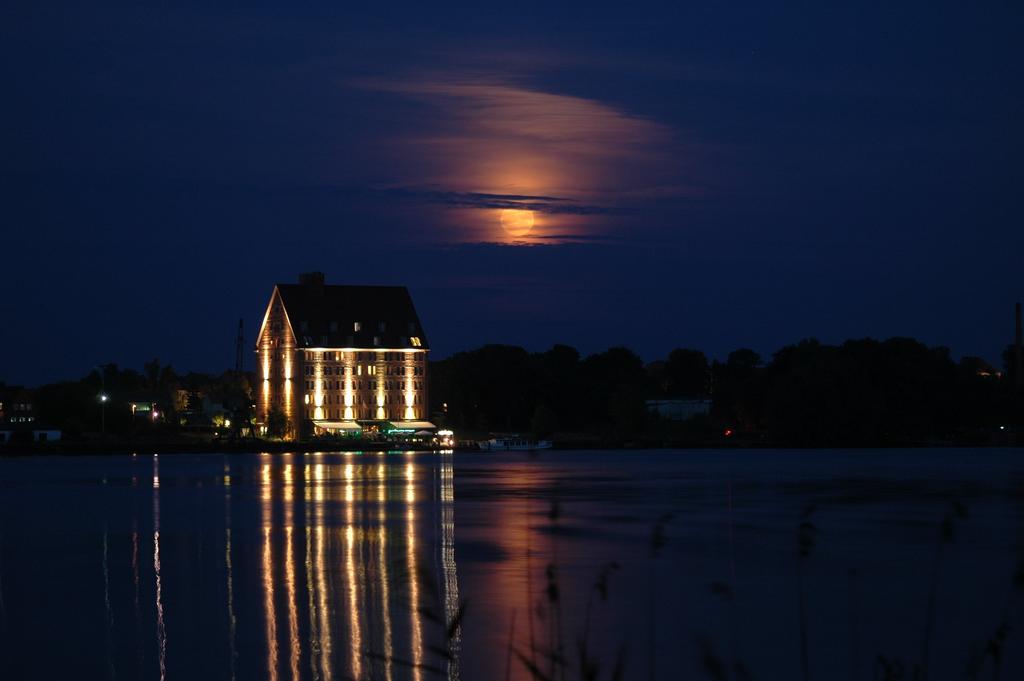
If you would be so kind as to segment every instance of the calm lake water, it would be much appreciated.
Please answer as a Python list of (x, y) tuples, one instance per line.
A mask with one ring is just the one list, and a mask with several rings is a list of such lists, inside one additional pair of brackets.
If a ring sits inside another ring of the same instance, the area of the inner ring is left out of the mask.
[[(882, 666), (902, 665), (906, 677), (927, 655), (929, 679), (968, 679), (972, 656), (981, 655), (980, 678), (993, 678), (993, 656), (983, 654), (1002, 622), (1013, 627), (997, 644), (1003, 679), (1024, 679), (1024, 590), (1013, 582), (1024, 551), (1024, 450), (883, 450), (879, 451), (585, 451), (533, 454), (365, 453), (0, 458), (0, 679), (465, 679), (529, 679), (528, 663), (552, 678), (580, 679), (582, 648), (601, 679), (619, 665), (624, 679), (742, 678), (737, 663), (758, 679), (802, 679), (802, 637), (810, 679), (883, 679)], [(798, 551), (798, 527), (807, 519), (805, 556)], [(953, 533), (942, 541), (944, 519)]]

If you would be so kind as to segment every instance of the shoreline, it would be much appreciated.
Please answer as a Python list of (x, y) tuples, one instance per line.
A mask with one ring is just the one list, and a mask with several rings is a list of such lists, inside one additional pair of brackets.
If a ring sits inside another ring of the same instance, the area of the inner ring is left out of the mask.
[[(445, 451), (445, 448), (433, 445), (386, 442), (361, 442), (357, 443), (304, 441), (292, 442), (253, 440), (232, 441), (174, 442), (74, 442), (18, 443), (0, 446), (0, 459), (33, 456), (125, 456), (143, 454), (219, 454), (345, 452), (380, 452), (407, 451), (420, 452)], [(1007, 438), (1006, 442), (930, 442), (870, 445), (799, 446), (758, 442), (728, 442), (653, 443), (561, 442), (546, 450), (534, 450), (549, 452), (591, 450), (619, 451), (648, 450), (868, 450), (1024, 448), (1024, 443)], [(489, 452), (468, 446), (455, 446), (454, 451), (464, 453), (499, 454), (506, 451)]]

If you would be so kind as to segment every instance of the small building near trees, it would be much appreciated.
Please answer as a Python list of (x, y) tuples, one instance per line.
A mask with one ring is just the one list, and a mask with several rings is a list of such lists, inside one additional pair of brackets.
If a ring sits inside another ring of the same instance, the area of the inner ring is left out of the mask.
[(647, 411), (658, 415), (662, 419), (673, 421), (686, 421), (696, 417), (711, 414), (712, 400), (708, 398), (692, 398), (690, 399), (662, 399), (646, 400)]
[(5, 387), (0, 390), (0, 444), (57, 441), (61, 439), (62, 431), (37, 419), (32, 391), (21, 387)]

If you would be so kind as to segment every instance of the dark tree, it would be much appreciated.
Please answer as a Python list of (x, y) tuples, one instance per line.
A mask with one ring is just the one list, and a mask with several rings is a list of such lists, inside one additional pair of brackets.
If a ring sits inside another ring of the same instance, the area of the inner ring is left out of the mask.
[(587, 357), (582, 364), (582, 380), (584, 392), (581, 396), (590, 424), (600, 432), (615, 440), (631, 439), (639, 434), (645, 419), (645, 403), (647, 379), (641, 358), (626, 348), (619, 347)]
[(290, 425), (286, 416), (280, 409), (274, 408), (269, 412), (267, 420), (267, 426), (268, 434), (272, 437), (285, 437), (288, 433), (290, 429)]
[(730, 353), (725, 363), (715, 362), (712, 367), (713, 393), (714, 400), (712, 414), (719, 422), (730, 428), (747, 433), (752, 433), (760, 429), (763, 420), (764, 398), (764, 369), (760, 367), (761, 359), (757, 353), (748, 349), (739, 349)]
[(540, 404), (535, 409), (531, 422), (530, 431), (535, 438), (547, 438), (554, 434), (557, 428), (557, 416), (554, 410), (545, 404)]
[(711, 383), (711, 376), (709, 364), (703, 352), (696, 350), (678, 348), (671, 351), (665, 365), (665, 376), (667, 380), (669, 394), (676, 397), (704, 397), (710, 394)]

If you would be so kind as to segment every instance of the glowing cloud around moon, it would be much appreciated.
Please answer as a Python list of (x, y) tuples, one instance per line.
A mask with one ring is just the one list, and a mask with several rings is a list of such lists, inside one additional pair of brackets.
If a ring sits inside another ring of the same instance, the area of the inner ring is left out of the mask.
[(503, 209), (500, 214), (500, 219), (502, 227), (512, 237), (519, 238), (527, 236), (531, 231), (534, 225), (535, 216), (533, 211), (521, 209)]
[(624, 220), (603, 217), (619, 204), (631, 206), (648, 196), (661, 199), (687, 195), (686, 177), (681, 172), (680, 158), (687, 157), (678, 146), (674, 129), (600, 101), (534, 89), (525, 78), (508, 83), (508, 74), (443, 72), (396, 79), (353, 81), (356, 87), (389, 93), (399, 97), (426, 102), (432, 112), (414, 132), (402, 130), (389, 137), (387, 147), (416, 162), (394, 177), (394, 184), (412, 199), (422, 190), (422, 201), (440, 203), (446, 212), (444, 222), (456, 240), (555, 245), (577, 237), (596, 238)]

